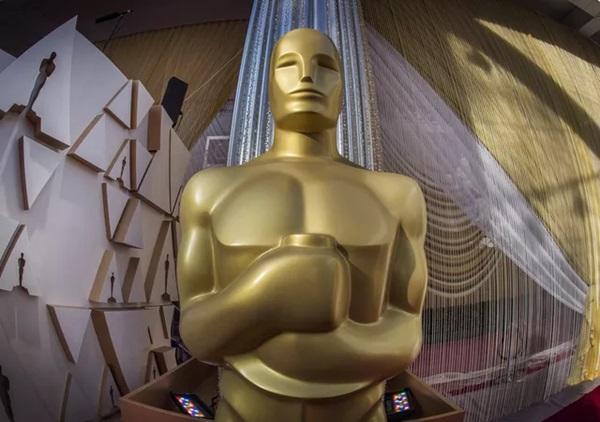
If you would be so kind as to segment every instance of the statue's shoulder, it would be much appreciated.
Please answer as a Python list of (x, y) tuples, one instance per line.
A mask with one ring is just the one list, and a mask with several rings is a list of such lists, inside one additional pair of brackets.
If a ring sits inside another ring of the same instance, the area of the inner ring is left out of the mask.
[(239, 177), (240, 167), (215, 167), (202, 170), (196, 173), (190, 178), (185, 187), (182, 196), (182, 201), (188, 203), (193, 203), (197, 206), (202, 207), (211, 206), (217, 199), (220, 194), (224, 191), (226, 186), (230, 186), (233, 180)]
[(370, 186), (387, 205), (391, 208), (399, 211), (407, 206), (420, 208), (424, 202), (424, 196), (421, 188), (415, 179), (407, 176), (394, 173), (369, 171), (370, 175), (368, 178)]

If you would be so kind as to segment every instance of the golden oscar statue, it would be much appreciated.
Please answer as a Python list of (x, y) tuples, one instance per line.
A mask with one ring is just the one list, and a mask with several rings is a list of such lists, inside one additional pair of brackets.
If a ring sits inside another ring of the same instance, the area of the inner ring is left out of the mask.
[(267, 153), (239, 167), (209, 169), (194, 175), (185, 188), (181, 206), (182, 238), (178, 266), (182, 309), (181, 332), (186, 345), (197, 359), (222, 366), (217, 421), (345, 421), (386, 421), (382, 402), (385, 380), (400, 373), (416, 358), (421, 346), (421, 316), (427, 280), (424, 242), (426, 215), (422, 191), (412, 179), (396, 174), (372, 172), (355, 166), (340, 156), (336, 148), (336, 124), (341, 107), (342, 79), (339, 55), (328, 36), (311, 29), (298, 29), (285, 34), (273, 49), (270, 67), (269, 100), (275, 123), (274, 144)]

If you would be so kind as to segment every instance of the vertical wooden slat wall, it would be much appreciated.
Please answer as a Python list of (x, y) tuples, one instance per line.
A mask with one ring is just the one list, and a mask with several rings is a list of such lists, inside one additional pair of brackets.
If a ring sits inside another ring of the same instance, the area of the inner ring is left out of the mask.
[(247, 25), (247, 21), (224, 21), (158, 30), (119, 38), (112, 40), (105, 52), (124, 74), (131, 79), (139, 79), (157, 101), (161, 99), (169, 80), (173, 75), (189, 83), (186, 100), (183, 107), (183, 117), (178, 129), (179, 134), (187, 146), (190, 148), (218, 111), (235, 90)]

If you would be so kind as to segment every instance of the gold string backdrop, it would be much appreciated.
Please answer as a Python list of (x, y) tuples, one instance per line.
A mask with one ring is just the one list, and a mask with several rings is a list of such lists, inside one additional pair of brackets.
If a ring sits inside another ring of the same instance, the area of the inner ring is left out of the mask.
[(439, 1), (435, 0), (363, 0), (365, 21), (375, 28), (429, 83), (494, 156), (535, 210), (558, 243), (575, 269), (590, 286), (585, 324), (581, 336), (579, 363), (572, 373), (571, 382), (600, 377), (600, 303), (598, 299), (600, 271), (599, 241), (600, 221), (600, 77), (600, 48), (569, 29), (506, 1), (470, 0)]
[(225, 21), (170, 28), (112, 39), (105, 52), (108, 56), (128, 78), (141, 80), (156, 101), (160, 101), (170, 78), (176, 76), (189, 84), (185, 102), (182, 108), (183, 116), (177, 131), (186, 145), (190, 148), (226, 101), (235, 91), (247, 25), (247, 21)]

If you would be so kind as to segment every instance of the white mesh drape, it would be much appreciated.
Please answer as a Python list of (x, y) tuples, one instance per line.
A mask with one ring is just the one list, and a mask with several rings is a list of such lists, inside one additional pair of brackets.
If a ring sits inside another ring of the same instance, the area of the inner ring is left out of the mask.
[(525, 199), (493, 157), (426, 82), (377, 32), (368, 29), (368, 41), (379, 113), (383, 170), (406, 174), (418, 180), (426, 196), (428, 211), (428, 232), (426, 244), (430, 281), (424, 316), (424, 348), (412, 368), (416, 373), (465, 408), (468, 420), (490, 420), (513, 412), (545, 398), (563, 388), (573, 360), (588, 287), (574, 271), (551, 236)]

